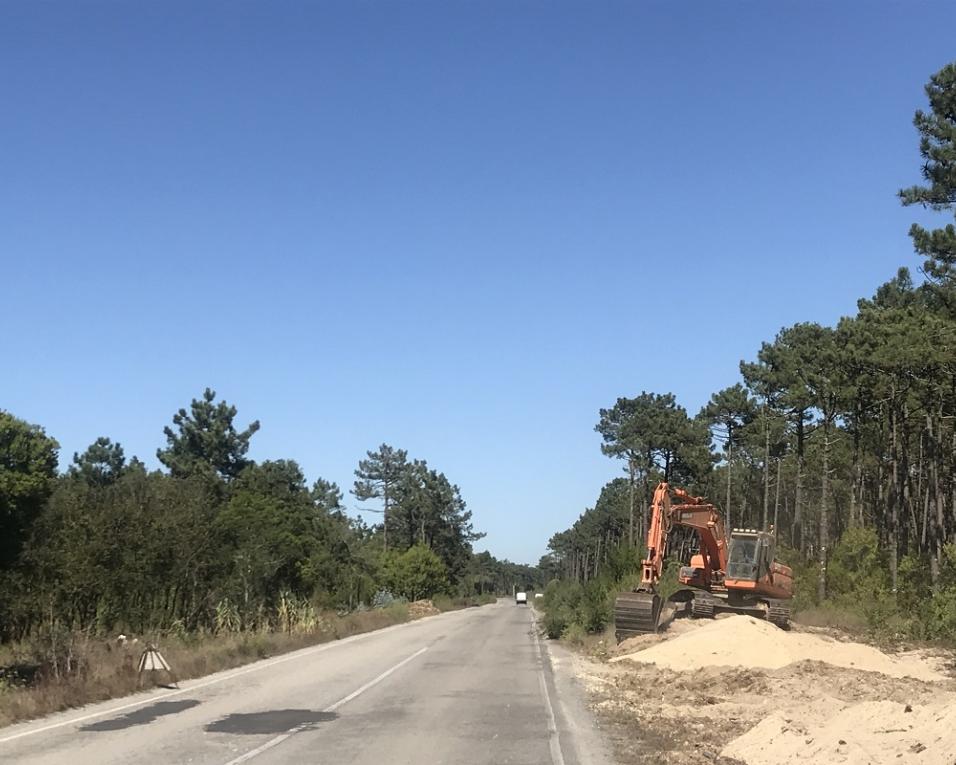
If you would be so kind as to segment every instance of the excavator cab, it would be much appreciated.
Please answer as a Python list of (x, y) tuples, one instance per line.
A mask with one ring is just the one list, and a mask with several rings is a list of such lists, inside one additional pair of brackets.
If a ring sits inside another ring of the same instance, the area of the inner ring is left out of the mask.
[(757, 581), (764, 577), (770, 570), (773, 559), (773, 538), (771, 534), (751, 529), (737, 529), (732, 532), (729, 547), (727, 570), (727, 578), (736, 581)]

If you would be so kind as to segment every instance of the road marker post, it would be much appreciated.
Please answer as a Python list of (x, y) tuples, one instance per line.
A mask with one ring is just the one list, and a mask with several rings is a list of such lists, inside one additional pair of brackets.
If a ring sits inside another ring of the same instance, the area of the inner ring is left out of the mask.
[(140, 685), (142, 685), (144, 672), (166, 672), (174, 685), (178, 688), (178, 681), (170, 666), (154, 644), (148, 643), (140, 658), (138, 669)]

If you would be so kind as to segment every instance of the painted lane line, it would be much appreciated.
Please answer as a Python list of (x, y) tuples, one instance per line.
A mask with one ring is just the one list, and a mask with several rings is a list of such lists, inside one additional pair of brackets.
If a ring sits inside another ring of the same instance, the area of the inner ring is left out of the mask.
[(547, 723), (549, 738), (549, 746), (552, 765), (565, 765), (554, 711), (546, 681), (544, 666), (545, 660), (543, 649), (539, 639), (536, 619), (533, 610), (531, 614), (532, 628), (532, 633), (537, 654), (539, 683), (547, 714)]
[[(260, 661), (225, 675), (213, 677), (177, 690), (151, 695), (145, 698), (100, 711), (94, 712), (0, 738), (0, 745), (15, 740), (113, 714), (155, 702), (195, 691), (290, 661), (331, 650), (337, 647), (428, 622), (428, 618), (395, 625), (351, 636), (316, 646), (285, 654), (278, 658)], [(453, 617), (468, 613), (468, 609), (437, 615)]]
[[(425, 646), (363, 685), (351, 693), (323, 709), (324, 713), (330, 713), (356, 698), (365, 692), (383, 681), (396, 671), (428, 650), (428, 646)], [(308, 727), (311, 723), (302, 723), (267, 741), (258, 747), (226, 763), (225, 765), (239, 765), (252, 759), (283, 742), (297, 733)]]
[(328, 706), (323, 711), (327, 713), (333, 712), (337, 709), (365, 692), (381, 682), (393, 673), (422, 654), (427, 651), (429, 647), (425, 646), (359, 688), (348, 695)]

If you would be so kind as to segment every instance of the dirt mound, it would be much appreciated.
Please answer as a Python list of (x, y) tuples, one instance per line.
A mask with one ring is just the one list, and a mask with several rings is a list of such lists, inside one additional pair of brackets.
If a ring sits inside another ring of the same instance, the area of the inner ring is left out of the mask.
[(699, 765), (706, 762), (734, 762), (749, 765), (789, 765), (837, 762), (853, 765), (909, 762), (956, 765), (956, 682), (949, 678), (954, 658), (951, 652), (914, 647), (909, 652), (889, 655), (838, 632), (797, 627), (788, 633), (766, 622), (738, 615), (714, 620), (677, 620), (661, 634), (637, 636), (609, 650), (620, 655), (602, 662), (576, 657), (574, 670), (582, 680), (621, 762), (636, 765)]
[(767, 622), (745, 615), (704, 623), (701, 627), (684, 632), (671, 639), (665, 639), (636, 651), (616, 657), (611, 662), (629, 661), (652, 664), (680, 671), (685, 671), (718, 666), (734, 666), (755, 669), (780, 669), (796, 662), (815, 661), (845, 668), (880, 673), (896, 678), (909, 677), (925, 681), (941, 681), (944, 677), (913, 657), (892, 657), (870, 646), (821, 635), (802, 632), (787, 632)]
[(415, 619), (440, 614), (439, 608), (436, 608), (431, 600), (426, 599), (414, 601), (408, 604), (408, 611), (411, 618)]
[(819, 725), (806, 725), (788, 715), (776, 713), (770, 715), (746, 733), (730, 742), (721, 752), (722, 756), (744, 761), (749, 765), (786, 765), (809, 762), (838, 762), (850, 765), (881, 765), (902, 762), (951, 765), (956, 757), (956, 707), (950, 702), (913, 706), (886, 701), (870, 701), (847, 707)]

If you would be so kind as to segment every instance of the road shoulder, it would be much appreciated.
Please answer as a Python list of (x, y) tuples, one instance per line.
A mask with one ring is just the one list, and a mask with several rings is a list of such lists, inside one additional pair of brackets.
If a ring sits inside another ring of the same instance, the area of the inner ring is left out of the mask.
[(574, 657), (568, 649), (541, 636), (536, 614), (532, 610), (532, 628), (538, 647), (546, 692), (554, 711), (558, 739), (564, 765), (613, 765), (614, 761), (608, 740), (588, 702), (588, 693), (575, 672), (573, 661)]

